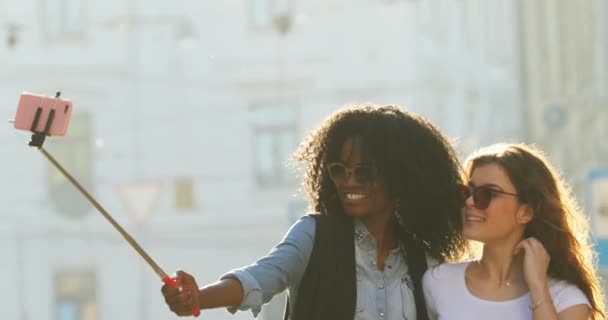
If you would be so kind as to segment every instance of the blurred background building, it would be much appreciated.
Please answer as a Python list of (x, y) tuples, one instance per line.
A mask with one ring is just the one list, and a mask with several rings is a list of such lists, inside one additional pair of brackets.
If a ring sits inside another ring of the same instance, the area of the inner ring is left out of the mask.
[(541, 1), (533, 2), (521, 1), (522, 52), (524, 76), (521, 81), (524, 89), (529, 142), (535, 142), (551, 155), (553, 161), (564, 171), (576, 190), (581, 194), (587, 169), (607, 163), (608, 151), (606, 124), (608, 107), (606, 85), (607, 55), (605, 33), (608, 26), (606, 19), (606, 1), (591, 1), (580, 3), (561, 1)]
[[(167, 1), (0, 0), (0, 119), (13, 118), (19, 96), (24, 91), (53, 95), (57, 89), (76, 106), (67, 137), (47, 141), (46, 148), (72, 172), (169, 273), (181, 268), (195, 275), (201, 285), (215, 280), (226, 271), (253, 262), (277, 243), (293, 221), (306, 212), (306, 204), (298, 192), (298, 176), (285, 164), (301, 139), (325, 117), (346, 103), (397, 103), (430, 119), (451, 137), (462, 157), (481, 146), (500, 141), (527, 142), (541, 146), (563, 173), (587, 208), (589, 175), (608, 166), (608, 84), (607, 9), (605, 1), (391, 0), (281, 0)], [(0, 132), (0, 157), (6, 169), (0, 174), (2, 197), (0, 234), (1, 270), (7, 277), (0, 295), (2, 319), (100, 320), (105, 319), (165, 319), (173, 317), (160, 296), (160, 281), (119, 235), (43, 157), (26, 146), (29, 136), (7, 124)], [(282, 319), (283, 295), (264, 308), (259, 318), (266, 320)], [(241, 312), (234, 316), (222, 309), (204, 312), (207, 319), (251, 319), (251, 312)]]

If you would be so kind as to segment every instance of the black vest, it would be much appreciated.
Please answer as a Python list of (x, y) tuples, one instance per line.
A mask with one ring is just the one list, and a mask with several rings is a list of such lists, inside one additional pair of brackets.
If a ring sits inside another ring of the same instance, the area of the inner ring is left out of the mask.
[[(287, 300), (287, 304), (284, 317), (285, 320), (354, 320), (356, 301), (356, 269), (354, 239), (354, 228), (351, 218), (341, 215), (312, 214), (316, 221), (316, 227), (313, 247), (309, 261), (301, 281), (294, 310), (293, 317), (289, 317), (289, 296)], [(419, 259), (407, 259), (408, 267), (414, 283), (414, 293), (418, 320), (427, 319), (425, 302), (423, 297), (421, 279), (423, 274), (427, 267), (423, 249), (408, 237), (410, 241), (403, 241), (407, 252)]]

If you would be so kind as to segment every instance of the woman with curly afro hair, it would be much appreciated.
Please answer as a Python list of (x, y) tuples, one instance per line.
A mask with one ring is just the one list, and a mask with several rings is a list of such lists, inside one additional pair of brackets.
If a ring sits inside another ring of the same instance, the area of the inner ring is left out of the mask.
[(190, 315), (193, 308), (228, 307), (231, 312), (251, 309), (256, 316), (262, 305), (287, 288), (289, 296), (284, 319), (299, 320), (428, 319), (422, 288), (422, 276), (431, 264), (458, 259), (466, 252), (466, 241), (462, 238), (461, 197), (459, 186), (462, 182), (460, 166), (455, 152), (440, 131), (425, 119), (395, 106), (362, 105), (347, 107), (326, 118), (317, 130), (313, 131), (294, 154), (294, 160), (304, 171), (303, 187), (312, 212), (299, 219), (271, 252), (251, 265), (223, 275), (218, 282), (199, 288), (192, 276), (179, 270), (177, 276), (183, 286), (179, 289), (163, 285), (162, 292), (171, 310), (179, 315)]

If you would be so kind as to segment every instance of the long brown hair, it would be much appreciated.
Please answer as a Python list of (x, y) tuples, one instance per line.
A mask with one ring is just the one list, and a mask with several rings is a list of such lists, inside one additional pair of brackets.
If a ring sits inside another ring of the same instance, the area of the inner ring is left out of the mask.
[(544, 246), (551, 258), (548, 270), (548, 274), (555, 279), (564, 280), (578, 287), (586, 296), (591, 304), (593, 319), (605, 319), (605, 308), (602, 289), (596, 273), (597, 254), (592, 249), (587, 219), (577, 204), (572, 192), (556, 171), (546, 159), (542, 152), (535, 147), (519, 144), (495, 144), (472, 154), (466, 162), (466, 174), (470, 178), (475, 168), (488, 164), (498, 164), (505, 170), (517, 191), (520, 201), (527, 204), (533, 209), (534, 218), (528, 223), (524, 232), (524, 238), (533, 237), (539, 240)]

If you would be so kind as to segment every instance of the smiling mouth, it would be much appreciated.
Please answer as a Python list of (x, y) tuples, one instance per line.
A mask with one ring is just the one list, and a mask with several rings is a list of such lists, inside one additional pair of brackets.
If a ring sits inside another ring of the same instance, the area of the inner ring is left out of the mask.
[(344, 196), (346, 200), (359, 200), (364, 199), (368, 196), (366, 194), (358, 193), (345, 193)]
[(473, 216), (465, 216), (465, 222), (476, 222), (481, 223), (486, 221), (486, 219), (484, 218)]

